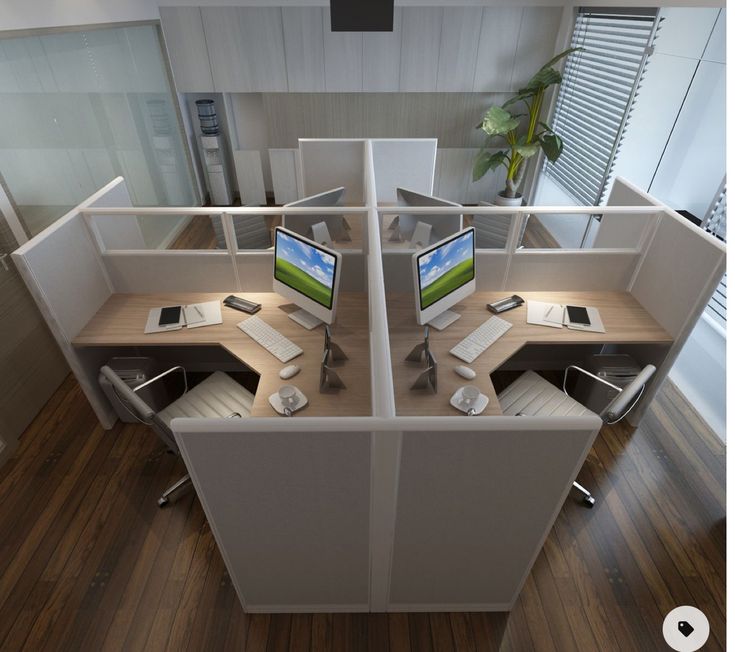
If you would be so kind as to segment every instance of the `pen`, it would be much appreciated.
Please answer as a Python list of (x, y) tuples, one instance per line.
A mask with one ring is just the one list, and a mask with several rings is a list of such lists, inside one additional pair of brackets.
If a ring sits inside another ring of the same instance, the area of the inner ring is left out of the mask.
[(544, 318), (545, 322), (553, 310), (556, 306), (557, 305), (551, 305), (545, 314)]
[(197, 312), (201, 318), (202, 320), (206, 318), (205, 317), (202, 311), (199, 306), (195, 304), (194, 307)]

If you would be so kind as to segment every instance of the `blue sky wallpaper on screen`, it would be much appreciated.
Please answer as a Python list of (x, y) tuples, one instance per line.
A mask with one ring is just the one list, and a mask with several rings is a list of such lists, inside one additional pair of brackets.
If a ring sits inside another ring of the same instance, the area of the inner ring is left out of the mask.
[(422, 289), (426, 287), (461, 262), (472, 258), (472, 243), (473, 233), (468, 233), (446, 244), (427, 253), (419, 258), (419, 270)]
[(286, 234), (279, 231), (278, 256), (297, 267), (328, 288), (332, 287), (335, 265), (335, 257), (322, 251)]

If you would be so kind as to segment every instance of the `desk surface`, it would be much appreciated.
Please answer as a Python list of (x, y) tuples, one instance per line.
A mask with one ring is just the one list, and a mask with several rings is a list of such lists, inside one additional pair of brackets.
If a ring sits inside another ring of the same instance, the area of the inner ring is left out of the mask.
[[(260, 375), (252, 415), (262, 417), (277, 416), (268, 402), (268, 397), (286, 383), (294, 384), (304, 392), (309, 400), (309, 405), (297, 414), (305, 416), (367, 416), (371, 415), (368, 309), (367, 295), (363, 293), (340, 293), (338, 308), (338, 321), (332, 328), (332, 340), (342, 347), (350, 360), (334, 365), (348, 389), (323, 394), (319, 392), (320, 363), (323, 350), (324, 329), (320, 327), (308, 332), (286, 316), (297, 308), (276, 293), (240, 293), (236, 295), (261, 303), (264, 307), (256, 314), (303, 349), (304, 353), (286, 364), (282, 363), (237, 328), (236, 324), (249, 316), (245, 313), (222, 306), (223, 324), (212, 326), (150, 334), (143, 333), (150, 308), (217, 300), (222, 300), (229, 293), (167, 293), (146, 295), (115, 294), (109, 299), (72, 342), (73, 346), (142, 346), (151, 345), (192, 346), (219, 345)], [(301, 373), (287, 381), (280, 380), (278, 372), (290, 363), (300, 365)]]
[(449, 397), (460, 387), (471, 382), (490, 397), (490, 403), (484, 415), (501, 415), (501, 410), (489, 375), (527, 344), (573, 344), (672, 343), (672, 338), (640, 305), (628, 292), (518, 292), (524, 299), (594, 307), (598, 308), (606, 333), (596, 333), (526, 324), (527, 310), (526, 305), (499, 315), (503, 319), (512, 323), (513, 327), (469, 365), (478, 375), (471, 381), (463, 380), (453, 371), (454, 367), (466, 364), (448, 353), (452, 347), (478, 326), (492, 316), (486, 305), (516, 292), (477, 292), (454, 307), (463, 316), (443, 331), (430, 329), (430, 347), (438, 362), (438, 395), (429, 390), (409, 390), (422, 366), (406, 362), (405, 357), (415, 345), (423, 341), (423, 327), (417, 325), (413, 296), (406, 294), (392, 294), (388, 296), (388, 318), (396, 409), (399, 416), (443, 415), (454, 416), (459, 413), (449, 405)]

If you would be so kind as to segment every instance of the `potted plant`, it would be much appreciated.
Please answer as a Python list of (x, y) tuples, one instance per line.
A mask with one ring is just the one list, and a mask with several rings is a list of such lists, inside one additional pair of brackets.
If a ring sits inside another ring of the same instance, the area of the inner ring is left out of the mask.
[[(495, 203), (499, 205), (521, 205), (523, 197), (517, 192), (529, 161), (541, 150), (553, 164), (563, 152), (563, 141), (550, 127), (539, 119), (546, 90), (550, 87), (561, 82), (563, 75), (552, 66), (572, 52), (581, 48), (570, 48), (559, 54), (543, 65), (525, 86), (501, 106), (494, 105), (489, 108), (478, 126), (487, 136), (485, 145), (476, 158), (473, 169), (473, 180), (477, 181), (490, 170), (502, 165), (507, 169), (505, 190), (498, 193)], [(524, 104), (527, 112), (513, 113), (509, 110), (520, 103)], [(497, 149), (499, 139), (505, 142), (504, 149), (497, 151), (487, 151)], [(521, 128), (522, 118), (527, 116), (527, 124)]]

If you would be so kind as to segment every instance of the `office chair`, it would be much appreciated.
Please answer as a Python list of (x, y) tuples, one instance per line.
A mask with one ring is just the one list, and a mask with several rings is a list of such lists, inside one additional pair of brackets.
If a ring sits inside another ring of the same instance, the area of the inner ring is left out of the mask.
[[(266, 224), (265, 216), (260, 215), (232, 215), (236, 239), (237, 247), (241, 249), (267, 249), (272, 246), (270, 231)], [(219, 216), (210, 216), (217, 243), (217, 248), (222, 249), (226, 249), (226, 243), (222, 223)]]
[[(621, 420), (631, 411), (642, 395), (646, 385), (656, 371), (656, 366), (648, 365), (623, 389), (575, 365), (570, 365), (564, 370), (563, 391), (533, 371), (527, 371), (497, 396), (504, 415), (513, 416), (572, 416), (593, 415), (594, 413), (567, 394), (567, 379), (570, 370), (574, 370), (587, 376), (613, 390), (616, 394), (612, 400), (599, 414), (605, 424), (613, 424)], [(595, 500), (588, 490), (575, 481), (572, 485), (583, 494), (585, 505), (590, 508), (595, 504)]]
[[(222, 371), (216, 371), (189, 391), (185, 369), (181, 366), (176, 366), (133, 388), (128, 385), (108, 366), (103, 366), (99, 372), (111, 383), (113, 390), (120, 401), (136, 419), (150, 426), (171, 451), (178, 454), (179, 450), (170, 427), (171, 420), (179, 417), (202, 418), (226, 418), (249, 417), (252, 409), (254, 395)], [(178, 370), (183, 374), (184, 390), (181, 396), (158, 413), (137, 394), (140, 390)], [(172, 496), (185, 488), (191, 488), (191, 477), (187, 474), (164, 491), (158, 501), (159, 508), (169, 504)]]

